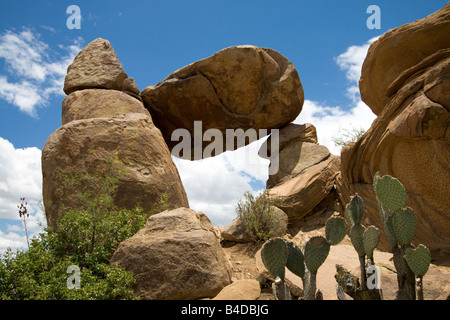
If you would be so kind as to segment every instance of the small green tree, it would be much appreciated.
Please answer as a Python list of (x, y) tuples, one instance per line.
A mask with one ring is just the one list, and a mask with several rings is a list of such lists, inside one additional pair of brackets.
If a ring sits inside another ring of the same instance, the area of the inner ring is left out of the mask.
[[(115, 265), (110, 265), (110, 259), (120, 242), (132, 236), (143, 227), (151, 212), (144, 212), (139, 208), (128, 210), (116, 208), (113, 203), (113, 197), (117, 189), (117, 179), (110, 174), (99, 176), (90, 175), (85, 172), (78, 175), (67, 177), (66, 181), (78, 186), (77, 196), (79, 200), (79, 208), (60, 213), (56, 229), (46, 228), (39, 236), (33, 238), (27, 251), (18, 250), (14, 252), (9, 248), (0, 260), (0, 299), (111, 299), (135, 299), (134, 293), (131, 288), (135, 281), (133, 274)], [(81, 284), (79, 289), (68, 288), (68, 271), (71, 266), (79, 267)], [(94, 195), (86, 190), (92, 190), (93, 184), (99, 187)]]
[(236, 212), (243, 224), (249, 236), (255, 241), (267, 241), (272, 235), (272, 229), (276, 224), (277, 222), (274, 216), (274, 206), (280, 202), (277, 199), (270, 197), (268, 191), (264, 190), (260, 195), (256, 197), (249, 192), (244, 193), (244, 200), (240, 200), (237, 205)]

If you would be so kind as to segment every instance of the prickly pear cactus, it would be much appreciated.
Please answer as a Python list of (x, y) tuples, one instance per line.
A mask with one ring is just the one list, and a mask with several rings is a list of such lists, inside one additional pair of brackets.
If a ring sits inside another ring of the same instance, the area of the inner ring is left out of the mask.
[(371, 226), (367, 227), (363, 234), (363, 240), (364, 250), (366, 254), (368, 259), (369, 259), (373, 262), (374, 261), (373, 256), (373, 252), (376, 247), (378, 244), (380, 237), (380, 232), (378, 228), (374, 226)]
[(389, 175), (385, 175), (383, 177), (375, 179), (374, 187), (377, 198), (380, 203), (386, 208), (393, 212), (406, 207), (406, 191), (404, 187), (399, 180)]
[(394, 213), (388, 210), (383, 210), (381, 207), (380, 212), (382, 215), (382, 220), (385, 233), (388, 240), (392, 248), (396, 247), (398, 245), (398, 241), (394, 231), (393, 222)]
[(317, 236), (310, 239), (306, 244), (304, 250), (304, 254), (305, 262), (306, 266), (311, 273), (316, 273), (319, 268), (323, 263), (326, 259), (329, 253), (330, 249), (330, 245), (328, 241), (324, 237), (320, 236)]
[(285, 268), (288, 258), (289, 253), (288, 248), (284, 240), (280, 238), (275, 238), (266, 242), (261, 249), (261, 257), (263, 262), (265, 266), (269, 272), (274, 278), (279, 277), (284, 281), (285, 275)]
[(394, 213), (393, 218), (393, 227), (397, 240), (400, 245), (407, 245), (413, 240), (416, 227), (416, 216), (414, 212), (411, 208), (403, 208), (405, 209), (398, 210)]
[(347, 233), (347, 224), (344, 218), (340, 217), (331, 217), (327, 222), (325, 226), (325, 230), (326, 238), (331, 245), (336, 245), (343, 240), (345, 236)]
[(364, 244), (364, 238), (363, 236), (366, 229), (364, 226), (359, 223), (357, 224), (356, 224), (350, 229), (350, 233), (349, 233), (351, 241), (355, 249), (360, 257), (362, 257), (366, 255)]
[(356, 195), (351, 197), (350, 203), (347, 204), (346, 209), (346, 215), (348, 220), (352, 226), (361, 222), (362, 217), (364, 213), (364, 202), (362, 198), (357, 194)]
[(301, 278), (303, 278), (305, 273), (305, 269), (304, 256), (300, 248), (299, 248), (294, 244), (291, 242), (287, 242), (288, 252), (288, 257), (287, 261), (286, 266), (290, 271)]
[(431, 257), (429, 249), (425, 245), (420, 244), (416, 249), (408, 248), (405, 253), (405, 257), (409, 267), (417, 276), (423, 277), (427, 272), (429, 268), (431, 261)]

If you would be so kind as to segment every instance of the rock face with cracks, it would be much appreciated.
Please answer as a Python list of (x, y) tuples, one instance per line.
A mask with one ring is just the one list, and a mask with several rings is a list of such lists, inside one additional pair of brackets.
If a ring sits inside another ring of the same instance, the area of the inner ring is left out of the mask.
[[(265, 49), (254, 46), (246, 45), (226, 48), (205, 59), (195, 62), (172, 73), (163, 81), (154, 86), (149, 86), (142, 91), (141, 95), (156, 124), (161, 130), (166, 142), (171, 149), (180, 142), (171, 140), (173, 131), (180, 128), (188, 130), (191, 136), (190, 146), (194, 146), (194, 121), (202, 121), (201, 137), (209, 129), (218, 129), (225, 137), (226, 129), (240, 129), (244, 131), (248, 129), (276, 129), (294, 120), (301, 111), (303, 103), (303, 89), (296, 69), (291, 62), (279, 53), (271, 49)], [(200, 146), (202, 150), (212, 142), (203, 140)], [(181, 156), (185, 158), (194, 159), (195, 153), (193, 148), (190, 157)], [(228, 150), (225, 141), (223, 141), (222, 151)], [(245, 139), (243, 134), (238, 134), (239, 139)], [(238, 147), (233, 142), (232, 151)]]
[[(414, 246), (422, 242), (435, 254), (450, 251), (450, 204), (448, 200), (450, 175), (450, 99), (450, 40), (449, 36), (450, 24), (450, 4), (447, 4), (443, 9), (423, 19), (400, 27), (388, 32), (372, 44), (363, 65), (360, 86), (362, 98), (378, 116), (370, 128), (361, 139), (343, 149), (341, 155), (341, 174), (338, 180), (338, 190), (343, 203), (347, 203), (351, 195), (358, 193), (365, 201), (368, 214), (367, 223), (382, 228), (377, 203), (372, 185), (374, 176), (377, 171), (382, 175), (392, 175), (402, 182), (407, 192), (407, 205), (417, 213), (417, 225)], [(382, 236), (379, 248), (390, 249), (386, 237)]]

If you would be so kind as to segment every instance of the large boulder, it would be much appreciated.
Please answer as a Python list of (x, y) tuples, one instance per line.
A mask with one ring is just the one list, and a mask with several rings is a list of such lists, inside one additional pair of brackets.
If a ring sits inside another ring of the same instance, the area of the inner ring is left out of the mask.
[[(131, 209), (140, 206), (147, 211), (158, 209), (158, 205), (163, 194), (167, 194), (169, 207), (181, 206), (188, 207), (188, 200), (177, 170), (173, 162), (169, 151), (158, 128), (154, 126), (150, 117), (141, 113), (130, 113), (125, 115), (109, 118), (96, 118), (71, 121), (58, 129), (49, 137), (42, 151), (43, 199), (46, 210), (47, 222), (49, 226), (55, 227), (61, 210), (77, 209), (79, 205), (77, 195), (76, 185), (67, 184), (67, 178), (76, 178), (86, 170), (90, 175), (100, 176), (109, 173), (118, 178), (118, 189), (114, 201), (117, 207)], [(99, 193), (99, 186), (94, 184), (84, 186), (93, 194)]]
[(375, 42), (370, 47), (363, 65), (359, 84), (362, 99), (371, 109), (376, 115), (380, 115), (389, 101), (390, 97), (394, 92), (387, 92), (390, 85), (406, 70), (415, 66), (420, 63), (425, 59), (442, 49), (448, 49), (450, 46), (450, 37), (448, 36), (450, 28), (450, 3), (447, 3), (442, 9), (432, 14), (425, 18), (402, 26), (394, 29), (387, 32)]
[(144, 107), (143, 103), (123, 92), (114, 90), (96, 89), (86, 89), (84, 90), (76, 91), (68, 95), (62, 102), (62, 123), (63, 125), (71, 121), (76, 120), (92, 118), (108, 118), (128, 113), (141, 113), (150, 116), (148, 110)]
[(121, 90), (123, 83), (127, 76), (109, 41), (104, 39), (98, 38), (87, 45), (84, 49), (79, 52), (72, 63), (68, 68), (64, 83), (64, 93), (69, 94), (75, 91), (90, 88), (97, 88)]
[[(225, 136), (226, 130), (230, 129), (247, 131), (247, 129), (276, 129), (294, 120), (301, 111), (304, 99), (302, 86), (296, 69), (291, 62), (279, 53), (271, 49), (265, 49), (254, 46), (247, 45), (226, 48), (209, 57), (186, 66), (172, 73), (163, 81), (154, 86), (149, 86), (142, 91), (141, 95), (156, 124), (161, 130), (168, 146), (171, 149), (178, 144), (178, 140), (172, 141), (172, 133), (177, 129), (187, 129), (190, 134), (192, 150), (190, 159), (195, 159), (194, 146), (194, 138), (200, 139), (202, 151), (211, 141), (201, 141), (204, 133), (209, 129), (217, 129)], [(202, 126), (199, 133), (195, 132), (194, 121), (201, 121)], [(214, 155), (227, 150), (226, 142), (223, 138), (222, 150), (216, 149)], [(263, 132), (257, 132), (259, 138), (263, 137)], [(237, 149), (235, 144), (228, 149)], [(244, 140), (244, 134), (237, 137)], [(184, 157), (183, 153), (174, 155)]]
[[(379, 115), (362, 138), (344, 148), (341, 153), (341, 175), (338, 180), (338, 188), (342, 202), (348, 203), (351, 195), (360, 194), (365, 201), (367, 210), (366, 223), (381, 227), (377, 203), (372, 185), (375, 173), (394, 176), (403, 183), (407, 191), (407, 205), (413, 209), (417, 216), (417, 225), (413, 244), (424, 243), (436, 255), (439, 251), (450, 252), (450, 203), (447, 198), (450, 193), (450, 129), (450, 39), (447, 34), (450, 29), (450, 4), (447, 4), (442, 10), (426, 18), (393, 30), (387, 33), (371, 45), (362, 70), (363, 77), (360, 83), (362, 96), (371, 109)], [(382, 235), (379, 248), (390, 250), (387, 239)], [(373, 100), (368, 99), (372, 94)]]
[(116, 264), (133, 273), (137, 282), (134, 288), (135, 293), (143, 299), (154, 300), (186, 300), (215, 297), (224, 287), (231, 283), (230, 272), (226, 258), (213, 227), (205, 214), (184, 208), (180, 208), (171, 211), (167, 211), (151, 216), (144, 227), (137, 234), (121, 243), (111, 259), (111, 264)]

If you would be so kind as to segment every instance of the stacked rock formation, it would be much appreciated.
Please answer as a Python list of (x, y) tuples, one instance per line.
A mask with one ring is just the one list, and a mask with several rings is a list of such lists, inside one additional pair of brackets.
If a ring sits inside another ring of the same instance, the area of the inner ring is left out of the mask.
[[(128, 78), (109, 42), (103, 39), (96, 39), (85, 47), (76, 57), (70, 66), (65, 81), (64, 90), (68, 95), (62, 103), (62, 126), (49, 137), (42, 151), (43, 196), (48, 226), (55, 228), (59, 213), (63, 210), (76, 209), (78, 204), (75, 198), (76, 191), (73, 186), (67, 183), (67, 178), (74, 178), (85, 170), (92, 175), (101, 175), (108, 172), (119, 178), (117, 194), (114, 200), (117, 207), (131, 209), (139, 206), (145, 210), (154, 210), (160, 202), (160, 196), (166, 193), (170, 207), (189, 207), (188, 200), (177, 170), (171, 158), (170, 153), (158, 128), (154, 126), (151, 116), (139, 99), (137, 86), (132, 78)], [(97, 186), (92, 186), (90, 193), (95, 194), (99, 191)]]
[(339, 172), (340, 159), (330, 153), (327, 147), (318, 144), (316, 128), (311, 124), (304, 124), (302, 125), (290, 123), (280, 129), (279, 136), (279, 152), (276, 154), (269, 153), (265, 156), (265, 150), (273, 150), (269, 145), (272, 143), (271, 136), (262, 146), (259, 153), (262, 157), (267, 157), (273, 161), (275, 156), (279, 162), (279, 169), (277, 173), (270, 175), (266, 185), (269, 189), (269, 194), (278, 198), (282, 201), (279, 206), (288, 216), (291, 223), (303, 218), (314, 211), (314, 210), (330, 193), (334, 187), (336, 177)]
[[(450, 122), (450, 2), (441, 10), (425, 18), (389, 31), (371, 45), (362, 68), (362, 73), (359, 85), (362, 99), (378, 117), (371, 127), (361, 139), (343, 149), (341, 155), (341, 174), (338, 180), (338, 190), (344, 204), (348, 202), (351, 195), (358, 193), (365, 201), (368, 214), (367, 223), (382, 228), (378, 211), (378, 207), (372, 185), (374, 175), (378, 171), (383, 175), (389, 174), (400, 180), (408, 191), (407, 204), (417, 213), (416, 244), (423, 243), (436, 255), (440, 251), (449, 253), (450, 249), (450, 203), (448, 199), (450, 192), (450, 132), (449, 128)], [(379, 245), (379, 249), (390, 249), (387, 240), (383, 235)]]

